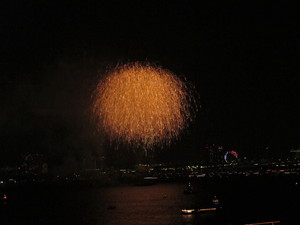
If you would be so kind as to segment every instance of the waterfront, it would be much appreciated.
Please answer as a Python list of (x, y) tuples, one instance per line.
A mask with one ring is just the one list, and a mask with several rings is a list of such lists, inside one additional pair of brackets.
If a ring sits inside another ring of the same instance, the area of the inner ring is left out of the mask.
[[(183, 193), (186, 183), (161, 183), (149, 186), (122, 185), (105, 187), (80, 187), (48, 186), (38, 187), (31, 186), (19, 188), (12, 188), (5, 191), (8, 197), (7, 204), (1, 205), (1, 224), (6, 225), (20, 224), (25, 225), (51, 224), (94, 225), (159, 225), (222, 224), (242, 224), (275, 220), (279, 220), (283, 224), (298, 224), (297, 209), (299, 202), (299, 186), (295, 183), (296, 179), (290, 177), (282, 178), (272, 178), (254, 178), (232, 179), (197, 181), (193, 183), (195, 193), (187, 195)], [(213, 195), (217, 195), (223, 208), (220, 211), (196, 215), (181, 215), (181, 209), (211, 207)]]

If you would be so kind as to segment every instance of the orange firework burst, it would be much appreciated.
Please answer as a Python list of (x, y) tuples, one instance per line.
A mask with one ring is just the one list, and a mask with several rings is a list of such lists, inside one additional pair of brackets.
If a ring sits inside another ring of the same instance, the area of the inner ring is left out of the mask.
[(191, 117), (191, 96), (186, 84), (172, 73), (159, 67), (146, 64), (134, 63), (117, 67), (100, 80), (94, 93), (93, 108), (93, 114), (96, 119), (98, 127), (105, 131), (111, 141), (115, 141), (142, 147), (146, 148), (150, 148), (155, 145), (160, 145), (164, 143), (170, 143), (171, 140), (178, 137), (181, 131), (184, 129)]

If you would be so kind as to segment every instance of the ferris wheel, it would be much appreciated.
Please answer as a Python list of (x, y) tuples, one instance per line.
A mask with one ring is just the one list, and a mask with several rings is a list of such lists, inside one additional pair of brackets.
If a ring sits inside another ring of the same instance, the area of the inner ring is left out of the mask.
[(226, 163), (232, 163), (232, 162), (237, 160), (238, 158), (238, 153), (236, 151), (232, 150), (231, 151), (227, 151), (224, 156), (224, 159)]

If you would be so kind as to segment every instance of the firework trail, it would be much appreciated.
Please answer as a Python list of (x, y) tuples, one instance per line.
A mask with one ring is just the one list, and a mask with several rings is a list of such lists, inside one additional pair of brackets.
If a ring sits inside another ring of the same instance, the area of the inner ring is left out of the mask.
[(169, 71), (162, 69), (161, 67), (153, 66), (149, 64), (133, 63), (120, 66), (111, 71), (102, 79), (99, 82), (93, 96), (93, 108), (92, 106), (93, 115), (96, 120), (99, 129), (104, 130), (109, 139), (118, 143), (130, 144), (137, 147), (150, 148), (170, 143), (172, 139), (178, 138), (181, 132), (192, 118), (192, 96), (186, 84)]

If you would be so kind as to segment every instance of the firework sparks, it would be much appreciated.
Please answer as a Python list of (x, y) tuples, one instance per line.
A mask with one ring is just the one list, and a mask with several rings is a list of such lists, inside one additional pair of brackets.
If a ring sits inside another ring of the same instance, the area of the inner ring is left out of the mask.
[(191, 97), (186, 84), (170, 72), (159, 67), (148, 65), (143, 65), (139, 63), (125, 65), (118, 67), (104, 77), (98, 84), (94, 93), (93, 110), (93, 114), (96, 119), (98, 127), (105, 131), (110, 140), (147, 148), (157, 145), (168, 144), (173, 139), (178, 137), (180, 133), (185, 127), (191, 118)]

